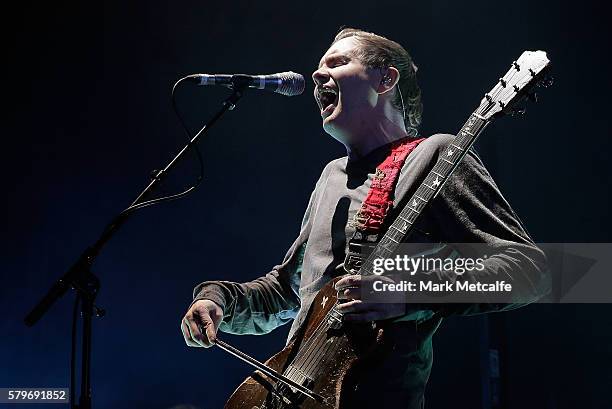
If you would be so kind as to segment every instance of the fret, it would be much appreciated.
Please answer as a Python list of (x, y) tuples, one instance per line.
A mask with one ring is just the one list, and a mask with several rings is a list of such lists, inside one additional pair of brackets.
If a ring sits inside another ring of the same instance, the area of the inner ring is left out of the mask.
[(385, 255), (389, 255), (392, 254), (393, 250), (389, 248), (385, 247), (390, 243), (381, 243), (377, 246), (380, 247), (379, 253), (384, 251), (385, 253), (386, 254), (381, 256), (383, 257), (377, 257), (380, 258), (385, 258)]
[(444, 175), (448, 175), (450, 167), (446, 165), (447, 164), (442, 161), (439, 161), (434, 168), (435, 169), (439, 170), (439, 172), (437, 172), (442, 174), (442, 176), (438, 175), (439, 176), (443, 178), (444, 178)]
[(436, 189), (424, 183), (421, 185), (425, 186), (433, 191), (437, 190)]
[[(430, 192), (426, 190), (423, 186), (419, 186), (419, 187), (416, 192), (417, 193), (423, 197), (430, 198), (431, 198), (431, 196)], [(425, 199), (428, 200), (430, 199)]]
[(395, 222), (394, 224), (391, 224), (390, 228), (392, 228), (401, 233), (403, 233), (405, 232), (401, 229), (395, 226)]
[[(423, 198), (416, 194), (414, 194), (414, 198), (415, 197), (423, 202), (427, 202), (427, 200)], [(441, 176), (440, 174), (439, 176)]]
[(470, 132), (466, 130), (462, 130), (461, 133), (463, 134), (467, 134), (471, 136), (473, 136), (475, 135)]
[(457, 142), (462, 148), (464, 150), (471, 145), (474, 138), (471, 138), (468, 136), (463, 135), (463, 132), (456, 136), (454, 143), (455, 142)]
[(464, 149), (457, 145), (453, 144), (450, 145), (452, 146), (459, 150), (463, 152), (464, 150)]
[(487, 119), (484, 117), (476, 113), (473, 113), (472, 115), (481, 120), (485, 122), (487, 122)]
[(385, 246), (389, 244), (390, 243), (387, 243), (377, 246), (376, 251), (371, 252), (374, 256), (374, 258), (384, 258), (384, 256), (391, 253), (392, 251)]
[(387, 238), (392, 241), (398, 244), (401, 242), (398, 242), (397, 239), (396, 241), (390, 234)]
[(403, 238), (403, 236), (408, 230), (410, 226), (407, 222), (404, 222), (403, 226), (400, 228), (394, 226), (395, 222), (391, 227), (392, 227), (397, 231), (401, 233)]
[(411, 207), (408, 207), (408, 208), (417, 214), (419, 214), (421, 213), (417, 210)]
[(442, 160), (452, 165), (453, 165), (455, 164), (451, 161), (450, 161), (444, 157), (442, 157)]
[(441, 174), (432, 169), (432, 170), (431, 172), (442, 178), (443, 178), (445, 177)]
[(399, 214), (398, 218), (411, 225), (413, 224), (410, 220), (400, 215)]

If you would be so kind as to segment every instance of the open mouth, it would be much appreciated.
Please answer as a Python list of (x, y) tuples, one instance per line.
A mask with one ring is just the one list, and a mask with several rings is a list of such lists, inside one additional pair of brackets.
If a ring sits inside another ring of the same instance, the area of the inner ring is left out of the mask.
[(338, 92), (336, 89), (329, 87), (320, 87), (317, 91), (317, 102), (322, 114), (327, 112), (331, 112), (337, 104), (338, 100)]

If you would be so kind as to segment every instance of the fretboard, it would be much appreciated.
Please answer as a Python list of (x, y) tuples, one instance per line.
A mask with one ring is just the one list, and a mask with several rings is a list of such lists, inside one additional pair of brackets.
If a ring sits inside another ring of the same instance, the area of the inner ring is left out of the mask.
[(406, 204), (360, 269), (360, 274), (369, 275), (373, 274), (373, 263), (375, 259), (392, 257), (398, 246), (409, 233), (419, 217), (429, 203), (440, 191), (449, 177), (457, 167), (475, 141), (478, 135), (482, 132), (489, 122), (478, 114), (473, 113), (458, 133), (444, 150), (440, 152), (438, 160), (416, 191)]

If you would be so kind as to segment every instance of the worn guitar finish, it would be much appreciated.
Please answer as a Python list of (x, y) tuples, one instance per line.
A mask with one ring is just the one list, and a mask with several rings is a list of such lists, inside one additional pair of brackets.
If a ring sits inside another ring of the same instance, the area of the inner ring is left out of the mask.
[[(333, 310), (337, 302), (337, 294), (333, 286), (340, 278), (339, 276), (321, 289), (313, 301), (305, 326), (289, 345), (267, 361), (266, 365), (302, 384), (323, 397), (322, 402), (292, 391), (285, 385), (279, 385), (273, 379), (258, 371), (245, 380), (236, 390), (225, 405), (226, 409), (240, 409), (315, 408), (340, 408), (343, 394), (349, 392), (352, 386), (350, 381), (346, 382), (358, 359), (366, 359), (378, 347), (383, 343), (383, 329), (378, 329), (372, 324), (347, 327), (340, 320), (340, 316)], [(320, 344), (322, 348), (314, 349), (301, 348), (316, 343)], [(288, 363), (304, 362), (307, 364), (299, 369)], [(316, 361), (317, 365), (307, 365)]]
[[(354, 384), (352, 380), (362, 366), (367, 368), (369, 360), (379, 358), (386, 348), (385, 329), (378, 323), (351, 325), (343, 323), (341, 314), (335, 308), (338, 302), (334, 284), (341, 278), (337, 277), (322, 288), (313, 301), (305, 323), (288, 346), (266, 362), (267, 366), (281, 373), (290, 380), (305, 387), (312, 392), (313, 398), (291, 388), (258, 371), (245, 380), (236, 390), (225, 405), (225, 409), (281, 409), (340, 408), (347, 407)], [(549, 62), (545, 52), (525, 51), (510, 69), (484, 98), (452, 141), (440, 154), (439, 159), (371, 253), (359, 268), (359, 274), (372, 275), (374, 259), (391, 257), (431, 199), (435, 197), (485, 127), (496, 114), (513, 111), (513, 105), (526, 94), (528, 90), (538, 83)]]

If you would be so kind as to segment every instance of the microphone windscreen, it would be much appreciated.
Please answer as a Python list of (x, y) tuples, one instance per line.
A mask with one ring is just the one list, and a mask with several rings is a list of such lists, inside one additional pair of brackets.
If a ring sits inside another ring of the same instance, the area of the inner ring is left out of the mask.
[(303, 75), (291, 71), (277, 74), (279, 76), (281, 84), (275, 91), (277, 93), (288, 96), (292, 96), (299, 95), (303, 93), (305, 88), (305, 80)]

